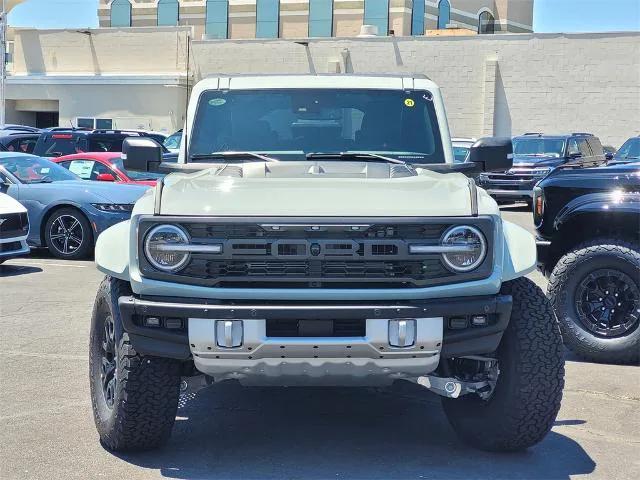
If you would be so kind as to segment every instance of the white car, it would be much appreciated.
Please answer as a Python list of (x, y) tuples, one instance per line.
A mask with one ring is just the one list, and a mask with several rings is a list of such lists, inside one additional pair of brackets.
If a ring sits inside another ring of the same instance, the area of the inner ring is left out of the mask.
[(0, 192), (0, 264), (10, 258), (28, 254), (31, 250), (27, 244), (27, 238), (29, 231), (29, 224), (27, 210), (18, 202), (9, 196)]

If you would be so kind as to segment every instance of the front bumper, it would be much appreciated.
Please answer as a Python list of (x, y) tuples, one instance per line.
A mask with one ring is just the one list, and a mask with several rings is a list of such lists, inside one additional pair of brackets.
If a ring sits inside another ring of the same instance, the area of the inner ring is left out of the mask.
[(508, 190), (493, 188), (487, 186), (486, 189), (487, 193), (493, 197), (502, 200), (527, 200), (533, 198), (533, 190)]
[(3, 239), (0, 243), (0, 259), (4, 261), (13, 258), (30, 254), (30, 247), (27, 245), (26, 238), (22, 238), (20, 239)]
[[(416, 378), (436, 369), (440, 356), (447, 358), (491, 353), (495, 351), (509, 322), (512, 300), (510, 296), (491, 296), (404, 302), (396, 305), (333, 302), (329, 304), (300, 302), (249, 304), (168, 298), (140, 298), (133, 296), (120, 296), (119, 305), (124, 327), (135, 349), (142, 354), (186, 360), (193, 359), (197, 369), (213, 377), (216, 381), (234, 378), (248, 384), (356, 384), (371, 385), (386, 384), (400, 378)], [(276, 321), (294, 320), (327, 321), (350, 320), (367, 322), (364, 336), (289, 337), (267, 336), (267, 322)], [(389, 323), (395, 319), (416, 319), (415, 343), (407, 347), (392, 347), (389, 340)], [(242, 345), (233, 348), (221, 347), (216, 336), (216, 322), (221, 320), (241, 320), (243, 325)], [(166, 328), (144, 326), (145, 316), (163, 319), (181, 319), (183, 328), (177, 332)], [(484, 314), (488, 320), (486, 326), (472, 326), (456, 329), (449, 328), (451, 318), (469, 318)]]

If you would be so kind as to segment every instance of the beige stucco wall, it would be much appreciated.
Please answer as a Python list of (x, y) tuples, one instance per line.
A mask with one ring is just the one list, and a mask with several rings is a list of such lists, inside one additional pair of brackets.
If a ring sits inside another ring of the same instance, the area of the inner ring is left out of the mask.
[(164, 27), (151, 29), (98, 29), (81, 31), (77, 30), (48, 30), (20, 29), (16, 30), (13, 70), (13, 75), (61, 73), (65, 74), (90, 72), (95, 74), (126, 73), (164, 74), (175, 72), (183, 73), (186, 69), (186, 57), (187, 37), (190, 31), (188, 27), (182, 28)]
[(161, 85), (143, 85), (123, 84), (117, 85), (101, 84), (99, 80), (85, 84), (51, 84), (47, 83), (27, 85), (9, 80), (7, 87), (7, 96), (10, 101), (7, 105), (7, 122), (11, 123), (21, 119), (31, 120), (27, 112), (20, 109), (19, 101), (36, 99), (41, 103), (55, 101), (59, 102), (59, 124), (63, 126), (76, 125), (76, 117), (93, 117), (114, 119), (114, 128), (143, 128), (171, 133), (182, 127), (184, 107), (186, 97), (184, 88)]
[(51, 111), (52, 102), (58, 102), (60, 125), (68, 126), (75, 123), (76, 117), (112, 118), (118, 128), (135, 128), (139, 127), (172, 132), (181, 127), (186, 96), (187, 38), (191, 28), (109, 29), (81, 31), (18, 29), (16, 33), (13, 70), (7, 81), (6, 93), (8, 101), (6, 110), (8, 122), (33, 124), (34, 120), (28, 111)]

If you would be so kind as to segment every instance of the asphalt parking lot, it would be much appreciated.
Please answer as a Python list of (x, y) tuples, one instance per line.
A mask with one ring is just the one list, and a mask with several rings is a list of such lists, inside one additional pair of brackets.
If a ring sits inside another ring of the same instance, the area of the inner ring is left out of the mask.
[[(183, 398), (171, 442), (161, 451), (131, 455), (112, 455), (100, 445), (93, 423), (88, 386), (88, 337), (91, 308), (101, 276), (90, 261), (64, 263), (38, 251), (28, 258), (12, 260), (0, 268), (0, 466), (0, 479), (175, 478), (179, 479), (328, 478), (519, 478), (563, 479), (567, 478), (640, 479), (640, 369), (632, 366), (614, 366), (585, 363), (567, 354), (566, 387), (561, 411), (551, 434), (539, 445), (521, 454), (499, 455), (479, 452), (462, 445), (447, 423), (436, 395), (409, 385), (385, 389), (261, 389), (222, 384), (201, 392), (194, 398)], [(505, 217), (530, 229), (530, 213), (524, 208), (506, 207)], [(535, 272), (532, 276), (542, 287), (546, 280)]]

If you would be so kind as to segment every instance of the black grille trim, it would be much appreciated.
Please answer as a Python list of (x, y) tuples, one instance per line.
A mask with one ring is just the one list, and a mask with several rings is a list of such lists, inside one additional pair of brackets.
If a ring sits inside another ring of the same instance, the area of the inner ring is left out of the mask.
[(366, 319), (337, 319), (333, 320), (323, 319), (319, 320), (309, 319), (302, 320), (292, 319), (266, 319), (266, 336), (269, 338), (276, 338), (280, 337), (289, 338), (301, 337), (306, 338), (343, 338), (364, 337), (366, 334)]
[[(164, 281), (219, 288), (333, 288), (420, 288), (487, 278), (493, 269), (493, 219), (482, 217), (417, 218), (236, 218), (142, 217), (139, 226), (139, 256), (141, 273), (146, 277)], [(178, 224), (190, 234), (193, 244), (223, 244), (223, 254), (193, 254), (187, 266), (173, 275), (157, 271), (145, 260), (142, 246), (147, 231), (160, 222)], [(409, 244), (416, 243), (437, 245), (448, 228), (462, 224), (476, 226), (484, 233), (489, 248), (486, 259), (479, 268), (470, 273), (454, 273), (445, 266), (439, 254), (414, 255), (408, 252)]]
[(24, 237), (28, 232), (29, 225), (28, 220), (28, 216), (26, 212), (17, 213), (0, 214), (0, 221), (3, 220), (0, 225), (0, 239)]

